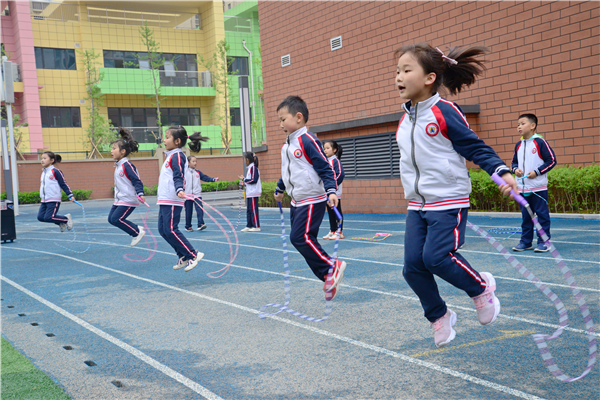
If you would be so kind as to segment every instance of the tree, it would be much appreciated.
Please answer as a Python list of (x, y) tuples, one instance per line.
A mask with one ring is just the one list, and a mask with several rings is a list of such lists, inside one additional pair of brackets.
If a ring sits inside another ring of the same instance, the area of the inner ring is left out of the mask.
[(143, 26), (140, 27), (139, 31), (141, 40), (146, 49), (146, 53), (137, 53), (138, 61), (145, 61), (152, 73), (153, 81), (154, 95), (153, 95), (157, 113), (158, 136), (154, 135), (157, 139), (162, 137), (162, 125), (160, 107), (161, 99), (160, 97), (161, 85), (159, 73), (159, 68), (165, 65), (165, 59), (160, 52), (160, 44), (154, 38), (154, 32), (148, 25), (147, 21), (145, 21)]
[(225, 39), (217, 43), (216, 51), (213, 53), (211, 58), (205, 59), (200, 53), (198, 56), (199, 64), (211, 72), (213, 86), (218, 94), (222, 95), (223, 103), (216, 103), (214, 108), (210, 115), (215, 116), (221, 127), (221, 139), (224, 146), (223, 154), (231, 154), (230, 147), (232, 139), (230, 133), (230, 120), (228, 116), (229, 112), (230, 85), (229, 78), (230, 74), (229, 69), (233, 60), (227, 59), (227, 53), (230, 48)]
[[(262, 93), (263, 87), (262, 71), (262, 67), (261, 46), (258, 46), (258, 54), (253, 57), (252, 63), (254, 64), (255, 70), (260, 72), (254, 74), (256, 78), (256, 85), (257, 91), (261, 92), (258, 96), (260, 99), (258, 107), (255, 103), (255, 110), (256, 118), (252, 119), (251, 128), (252, 132), (255, 139), (255, 144), (258, 146), (262, 145), (262, 139), (265, 138), (264, 131), (264, 106)], [(259, 133), (261, 139), (259, 142), (256, 138)]]
[(99, 85), (103, 78), (103, 74), (97, 67), (98, 64), (97, 59), (101, 56), (92, 49), (91, 50), (77, 51), (83, 58), (83, 64), (86, 77), (85, 82), (87, 97), (84, 99), (90, 103), (86, 108), (89, 112), (87, 118), (89, 123), (86, 129), (87, 139), (85, 140), (90, 146), (91, 150), (88, 158), (104, 158), (99, 150), (102, 146), (108, 143), (113, 135), (111, 130), (112, 126), (107, 118), (99, 112), (99, 108), (104, 105), (104, 98)]
[(28, 123), (20, 124), (20, 114), (13, 114), (13, 132), (14, 136), (15, 148), (17, 159), (24, 160), (26, 159), (21, 152), (19, 148), (21, 144), (23, 138), (23, 134), (20, 129), (22, 127), (28, 127)]

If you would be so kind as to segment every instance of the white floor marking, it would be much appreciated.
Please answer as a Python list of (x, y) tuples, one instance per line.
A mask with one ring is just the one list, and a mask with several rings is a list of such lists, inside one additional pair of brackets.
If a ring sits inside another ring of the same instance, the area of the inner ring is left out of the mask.
[[(294, 321), (271, 315), (270, 319), (287, 324), (359, 347), (396, 358), (415, 365), (439, 372), (501, 392), (529, 400), (542, 400), (542, 398), (502, 385), (482, 379), (447, 368), (377, 346), (343, 336)], [(139, 354), (131, 353), (146, 362), (153, 361), (176, 374), (183, 379), (188, 379), (188, 384), (194, 384), (208, 392), (208, 394), (197, 392), (210, 399), (220, 399), (219, 397), (194, 382), (150, 358), (136, 349), (101, 331), (75, 316), (58, 307), (6, 278), (2, 276), (3, 280), (28, 294), (58, 312), (64, 315), (95, 333), (114, 343), (128, 351), (132, 350)], [(209, 301), (238, 309), (249, 313), (258, 314), (259, 311), (227, 301), (222, 300), (135, 275), (65, 255), (36, 250), (10, 247), (12, 249), (27, 251), (57, 256), (76, 261), (156, 285), (200, 298)], [(150, 360), (143, 359), (140, 355), (148, 358)], [(207, 394), (213, 395), (216, 397), (208, 397)]]
[[(195, 382), (154, 359), (142, 352), (94, 326), (43, 298), (32, 292), (20, 285), (5, 277), (0, 275), (0, 279), (26, 294), (86, 329), (117, 346), (166, 375), (184, 385), (207, 399), (214, 400), (223, 400), (222, 398)], [(81, 262), (83, 260), (78, 260), (70, 257), (67, 257)]]
[[(381, 295), (399, 298), (416, 302), (420, 302), (417, 297), (408, 296), (395, 293), (344, 284), (340, 286), (354, 289), (359, 291), (363, 291)], [(559, 325), (547, 323), (529, 319), (507, 315), (502, 313), (497, 316), (507, 319), (550, 328), (554, 329), (558, 329)], [(112, 269), (108, 267), (104, 267), (82, 260), (56, 253), (20, 248), (9, 247), (8, 249), (13, 249), (37, 252), (55, 255), (75, 260), (129, 276), (130, 275), (121, 271)], [(272, 275), (284, 276), (284, 273), (232, 264), (231, 267)], [(475, 309), (447, 303), (450, 308), (471, 312), (476, 312)], [(573, 328), (568, 326), (563, 330), (586, 335), (589, 333), (586, 330)], [(311, 278), (293, 275), (289, 277), (301, 280), (323, 283), (315, 278)], [(131, 248), (127, 245), (116, 244), (109, 242), (95, 242), (98, 244), (120, 247)], [(202, 262), (208, 262), (214, 264), (226, 266), (227, 263), (209, 260), (203, 257)], [(166, 252), (158, 250), (155, 252), (167, 255), (173, 256), (172, 252)], [(593, 336), (600, 337), (600, 332), (595, 332)], [(38, 240), (52, 240), (50, 239), (35, 239)], [(81, 241), (84, 244), (89, 242)], [(138, 276), (131, 275), (133, 278)], [(147, 279), (139, 277), (142, 280)]]

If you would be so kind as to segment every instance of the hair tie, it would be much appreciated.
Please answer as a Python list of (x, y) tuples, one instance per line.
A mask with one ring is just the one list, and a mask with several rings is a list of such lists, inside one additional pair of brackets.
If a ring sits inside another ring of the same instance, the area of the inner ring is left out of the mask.
[(127, 144), (127, 140), (125, 139), (123, 139), (124, 143)]
[(443, 51), (436, 47), (436, 50), (441, 54), (442, 58), (442, 59), (448, 61), (450, 64), (455, 65), (459, 63), (454, 59), (451, 58), (444, 55)]

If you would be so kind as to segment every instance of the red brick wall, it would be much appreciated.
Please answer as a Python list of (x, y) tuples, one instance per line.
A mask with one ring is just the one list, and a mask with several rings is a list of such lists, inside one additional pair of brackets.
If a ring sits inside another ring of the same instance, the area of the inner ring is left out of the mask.
[[(92, 199), (109, 198), (113, 196), (111, 189), (114, 185), (114, 161), (107, 159), (103, 160), (92, 160), (64, 161), (56, 166), (64, 173), (67, 182), (72, 190), (92, 190)], [(198, 168), (205, 174), (212, 177), (218, 177), (222, 180), (235, 180), (243, 173), (241, 156), (221, 156), (217, 157), (199, 157)], [(17, 162), (19, 181), (19, 192), (39, 191), (40, 186), (41, 164), (36, 161)], [(136, 167), (144, 184), (148, 186), (153, 186), (157, 184), (160, 170), (159, 158), (133, 158), (132, 162)], [(1, 191), (5, 191), (4, 179), (2, 179)]]
[[(485, 76), (460, 95), (446, 97), (460, 104), (481, 104), (481, 114), (468, 116), (473, 129), (509, 163), (517, 140), (516, 119), (521, 112), (534, 112), (540, 120), (538, 132), (546, 138), (557, 154), (559, 164), (588, 165), (600, 162), (600, 89), (599, 71), (600, 37), (600, 2), (543, 1), (487, 1), (455, 2), (429, 1), (353, 2), (319, 1), (285, 2), (259, 1), (261, 41), (268, 152), (260, 154), (263, 180), (276, 180), (280, 174), (280, 150), (285, 138), (279, 128), (275, 108), (288, 95), (300, 95), (307, 101), (310, 112), (309, 127), (399, 112), (402, 102), (394, 88), (395, 64), (392, 52), (402, 44), (426, 41), (445, 50), (448, 45), (483, 44), (490, 48)], [(345, 210), (386, 212), (391, 207), (396, 212), (406, 212), (402, 194), (394, 191), (400, 184), (398, 179), (367, 181), (348, 180), (344, 182)], [(321, 139), (394, 131), (396, 126), (390, 125), (318, 134)], [(329, 39), (342, 35), (343, 48), (331, 52)], [(375, 188), (388, 198), (366, 200)], [(281, 68), (281, 56), (291, 54), (291, 66)]]

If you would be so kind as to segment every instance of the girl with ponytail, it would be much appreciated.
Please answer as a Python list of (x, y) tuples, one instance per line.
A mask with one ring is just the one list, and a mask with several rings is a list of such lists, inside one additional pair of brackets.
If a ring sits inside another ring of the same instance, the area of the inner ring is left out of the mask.
[(182, 268), (187, 272), (193, 269), (203, 257), (204, 253), (195, 250), (178, 228), (181, 214), (186, 198), (186, 190), (185, 173), (188, 163), (185, 155), (181, 149), (190, 140), (189, 148), (195, 152), (201, 151), (201, 143), (209, 140), (198, 132), (188, 137), (187, 131), (181, 126), (172, 126), (167, 129), (164, 142), (166, 159), (161, 168), (159, 178), (157, 203), (159, 207), (158, 229), (160, 234), (175, 250), (179, 259), (173, 269), (178, 270)]
[(457, 314), (448, 308), (439, 294), (434, 274), (467, 293), (474, 301), (479, 322), (483, 325), (494, 323), (500, 311), (500, 303), (495, 294), (496, 283), (490, 272), (477, 272), (458, 251), (464, 242), (471, 183), (464, 160), (472, 161), (491, 175), (497, 172), (508, 184), (500, 188), (505, 196), (511, 187), (517, 192), (516, 183), (509, 169), (491, 147), (485, 144), (470, 128), (465, 115), (456, 103), (443, 99), (438, 92), (443, 89), (455, 95), (474, 83), (484, 70), (483, 62), (478, 57), (487, 53), (487, 48), (480, 46), (451, 47), (446, 55), (441, 49), (425, 44), (404, 45), (395, 52), (397, 63), (395, 85), (400, 97), (408, 102), (403, 104), (404, 114), (400, 121), (396, 137), (401, 154), (400, 165), (401, 179), (408, 205), (406, 221), (403, 276), (420, 299), (426, 317), (434, 330), (434, 341), (437, 347), (443, 347), (453, 340), (456, 333), (453, 328), (457, 320)]
[(66, 193), (70, 201), (76, 200), (71, 190), (65, 180), (63, 173), (53, 165), (61, 162), (62, 158), (61, 156), (50, 151), (45, 151), (41, 157), (41, 165), (43, 169), (41, 177), (40, 193), (41, 203), (37, 218), (41, 222), (54, 223), (60, 227), (61, 233), (67, 229), (72, 230), (74, 224), (70, 213), (63, 216), (57, 214), (59, 210), (62, 196), (61, 189)]
[(143, 227), (140, 227), (127, 219), (139, 204), (145, 202), (143, 184), (140, 178), (136, 167), (128, 160), (127, 156), (132, 153), (138, 151), (138, 143), (134, 140), (130, 131), (119, 126), (118, 131), (120, 138), (112, 143), (111, 155), (115, 161), (114, 184), (114, 203), (109, 213), (108, 222), (112, 225), (124, 231), (132, 237), (131, 246), (137, 245), (146, 233)]
[(245, 162), (248, 167), (246, 177), (240, 175), (239, 178), (246, 187), (247, 213), (247, 226), (240, 231), (244, 232), (257, 232), (261, 231), (259, 219), (258, 201), (262, 192), (262, 188), (258, 166), (258, 157), (252, 152), (246, 152), (244, 155)]

